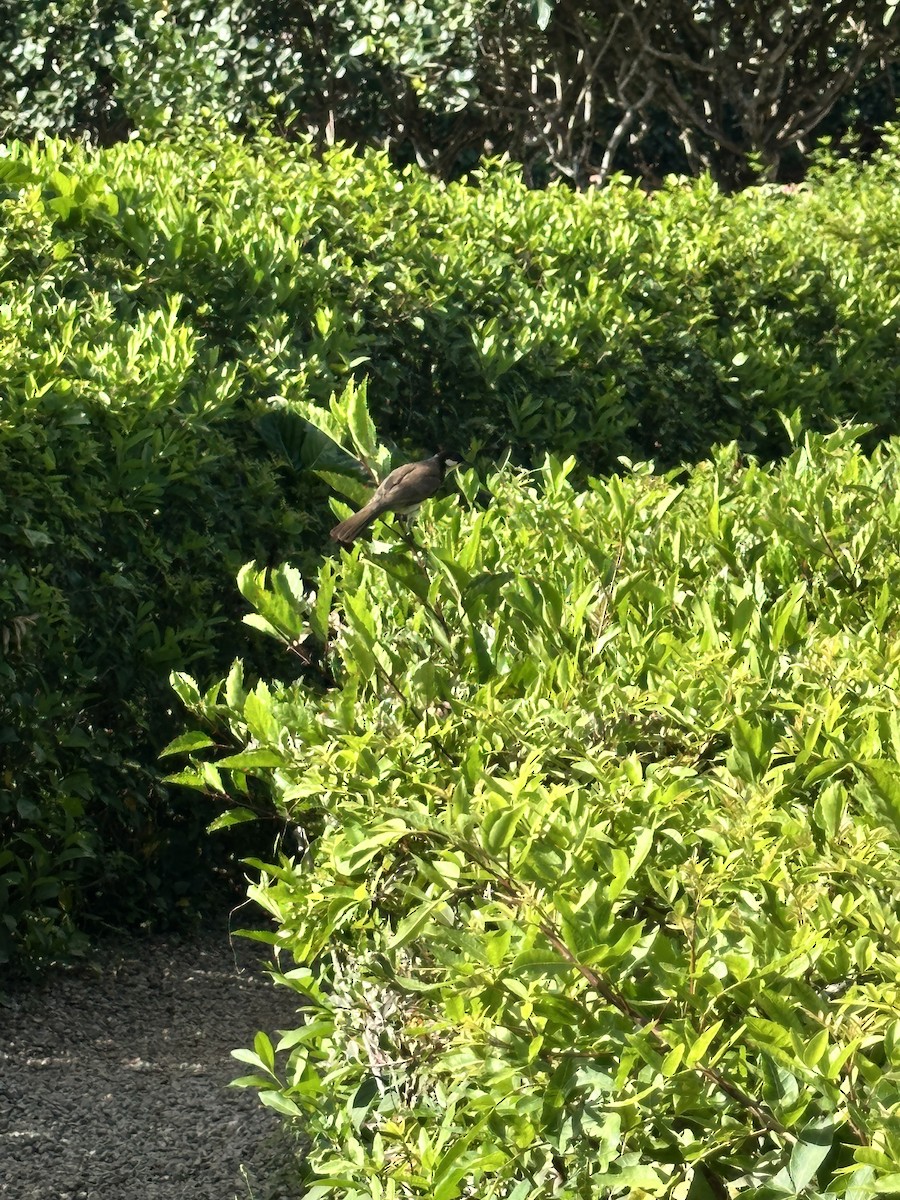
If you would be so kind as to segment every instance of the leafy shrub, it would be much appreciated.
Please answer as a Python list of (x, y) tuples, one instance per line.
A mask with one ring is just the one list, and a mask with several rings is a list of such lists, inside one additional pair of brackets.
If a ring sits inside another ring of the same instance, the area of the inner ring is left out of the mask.
[(146, 0), (133, 0), (126, 6), (115, 0), (0, 0), (0, 136), (6, 139), (39, 135), (84, 136), (105, 146), (131, 136), (138, 128), (147, 134), (177, 120), (212, 112), (239, 126), (252, 112), (258, 120), (266, 111), (272, 76), (296, 66), (296, 57), (269, 42), (253, 44), (244, 26), (246, 19), (243, 4), (172, 1), (163, 8)]
[(254, 429), (254, 412), (241, 395), (237, 374), (180, 321), (178, 297), (135, 311), (114, 282), (58, 239), (38, 186), (25, 204), (6, 199), (0, 313), (0, 479), (0, 682), (0, 844), (0, 963), (20, 950), (27, 959), (49, 958), (72, 948), (86, 912), (108, 920), (151, 921), (193, 904), (208, 883), (213, 849), (202, 835), (208, 817), (161, 785), (156, 755), (174, 729), (167, 675), (174, 666), (221, 671), (237, 650), (232, 631), (239, 610), (231, 580), (251, 545), (263, 559), (284, 555), (304, 525), (302, 498), (291, 478), (284, 484)]
[[(334, 395), (350, 398), (367, 378), (369, 403), (384, 437), (412, 452), (446, 442), (476, 455), (534, 461), (548, 451), (578, 455), (580, 475), (615, 469), (619, 455), (676, 464), (731, 438), (768, 457), (786, 445), (775, 410), (799, 410), (810, 427), (827, 427), (832, 417), (858, 417), (889, 431), (897, 427), (898, 203), (896, 143), (868, 168), (835, 167), (795, 196), (761, 190), (726, 199), (708, 182), (674, 187), (649, 201), (624, 183), (582, 198), (560, 188), (531, 194), (505, 169), (490, 169), (470, 185), (442, 186), (416, 170), (397, 175), (383, 155), (336, 150), (320, 162), (309, 147), (197, 133), (172, 144), (123, 144), (101, 152), (59, 142), (8, 146), (0, 160), (0, 550), (2, 811), (6, 938), (56, 942), (60, 912), (172, 910), (196, 876), (200, 812), (182, 812), (160, 785), (156, 754), (174, 732), (166, 676), (172, 668), (217, 676), (238, 652), (233, 572), (249, 558), (314, 565), (328, 529), (327, 490), (309, 474), (323, 446), (314, 433)], [(294, 467), (276, 468), (269, 447)]]
[[(461, 477), (462, 505), (451, 497), (432, 502), (418, 527), (419, 553), (387, 536), (323, 564), (311, 588), (295, 569), (245, 569), (240, 579), (261, 627), (285, 643), (318, 647), (331, 686), (245, 681), (241, 664), (204, 700), (185, 677), (176, 686), (207, 730), (225, 727), (244, 749), (226, 757), (200, 749), (179, 779), (195, 788), (218, 784), (242, 806), (264, 788), (279, 811), (308, 831), (307, 852), (263, 865), (252, 893), (279, 922), (273, 942), (297, 963), (280, 980), (297, 990), (305, 1022), (273, 1046), (265, 1033), (241, 1053), (265, 1102), (298, 1120), (312, 1137), (310, 1198), (614, 1196), (852, 1196), (893, 1194), (898, 1184), (900, 877), (900, 732), (897, 588), (900, 583), (900, 442), (863, 456), (849, 427), (827, 436), (805, 435), (781, 468), (765, 470), (726, 447), (679, 486), (642, 468), (584, 489), (569, 482), (574, 463), (549, 460), (531, 477), (509, 467), (486, 480), (493, 503), (478, 508), (475, 476)], [(210, 743), (198, 732), (174, 748)]]
[(14, 192), (7, 206), (23, 224), (7, 279), (44, 272), (43, 282), (72, 300), (96, 287), (123, 317), (177, 305), (178, 321), (218, 353), (219, 365), (237, 363), (241, 383), (264, 397), (323, 404), (351, 378), (369, 377), (371, 407), (386, 438), (426, 446), (450, 438), (499, 455), (511, 444), (523, 453), (574, 452), (585, 470), (613, 469), (621, 453), (672, 465), (737, 436), (748, 451), (771, 455), (786, 447), (775, 411), (800, 409), (809, 425), (826, 429), (833, 417), (866, 420), (889, 432), (896, 427), (898, 308), (897, 229), (900, 225), (897, 138), (870, 168), (836, 167), (793, 196), (762, 188), (726, 198), (708, 182), (672, 187), (649, 200), (626, 183), (580, 198), (559, 187), (532, 194), (501, 168), (479, 176), (475, 186), (442, 186), (413, 170), (398, 176), (382, 155), (335, 151), (320, 163), (308, 148), (261, 140), (253, 150), (227, 138), (199, 136), (177, 145), (122, 146), (98, 155), (56, 143), (39, 152), (14, 146), (4, 168)]

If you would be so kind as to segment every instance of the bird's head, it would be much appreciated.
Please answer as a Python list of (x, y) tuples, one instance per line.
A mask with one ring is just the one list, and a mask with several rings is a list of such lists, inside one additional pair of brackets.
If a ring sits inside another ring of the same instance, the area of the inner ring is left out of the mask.
[(439, 461), (444, 469), (451, 469), (460, 466), (463, 461), (462, 455), (454, 450), (442, 448), (437, 451), (436, 457)]

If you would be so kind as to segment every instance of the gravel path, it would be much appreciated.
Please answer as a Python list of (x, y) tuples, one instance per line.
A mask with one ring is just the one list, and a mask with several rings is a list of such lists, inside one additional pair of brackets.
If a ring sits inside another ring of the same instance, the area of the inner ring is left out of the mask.
[(272, 986), (260, 965), (267, 947), (243, 938), (229, 939), (226, 919), (184, 939), (119, 939), (101, 947), (90, 964), (56, 974), (44, 984), (15, 991), (0, 1006), (0, 1199), (5, 1200), (247, 1200), (293, 1200), (301, 1194), (291, 1146), (278, 1117), (261, 1106), (254, 1090), (227, 1088), (228, 1081), (251, 1070), (230, 1056), (231, 1049), (250, 1046), (258, 1028), (269, 1032), (296, 1027), (296, 996), (288, 988)]

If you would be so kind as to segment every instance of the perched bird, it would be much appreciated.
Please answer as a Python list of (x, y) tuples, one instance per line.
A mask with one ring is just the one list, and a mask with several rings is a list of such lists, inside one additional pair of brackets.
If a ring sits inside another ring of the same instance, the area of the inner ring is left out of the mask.
[(330, 538), (344, 545), (349, 545), (378, 517), (387, 512), (410, 515), (416, 511), (424, 500), (435, 494), (443, 482), (447, 468), (459, 465), (461, 460), (449, 452), (442, 450), (431, 457), (417, 462), (404, 464), (390, 472), (379, 485), (369, 501), (355, 514), (334, 527), (330, 533)]

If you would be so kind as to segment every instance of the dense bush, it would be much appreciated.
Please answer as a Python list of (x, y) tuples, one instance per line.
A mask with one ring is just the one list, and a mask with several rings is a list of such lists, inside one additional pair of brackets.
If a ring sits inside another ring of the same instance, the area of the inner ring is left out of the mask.
[(398, 177), (382, 156), (335, 151), (322, 163), (306, 148), (288, 149), (273, 139), (249, 151), (236, 141), (212, 138), (177, 145), (125, 145), (99, 155), (55, 144), (40, 152), (14, 148), (4, 167), (13, 194), (5, 206), (20, 232), (6, 278), (42, 273), (43, 286), (111, 290), (118, 316), (177, 303), (178, 325), (202, 337), (257, 395), (323, 403), (352, 375), (371, 378), (370, 403), (384, 434), (425, 445), (452, 435), (497, 454), (508, 446), (578, 453), (585, 469), (608, 469), (622, 452), (674, 463), (731, 437), (764, 454), (784, 447), (775, 409), (800, 409), (810, 424), (824, 425), (833, 417), (859, 417), (890, 431), (896, 418), (900, 200), (897, 135), (869, 169), (843, 165), (792, 196), (762, 188), (729, 199), (707, 182), (669, 188), (649, 200), (626, 183), (580, 198), (559, 187), (533, 194), (502, 169), (478, 177), (479, 186), (439, 185), (413, 169)]
[[(0, 762), (0, 963), (18, 949), (31, 960), (69, 950), (86, 913), (114, 922), (168, 919), (181, 906), (195, 907), (216, 855), (202, 832), (210, 816), (160, 784), (156, 758), (174, 728), (167, 673), (192, 661), (202, 671), (222, 670), (236, 651), (234, 629), (239, 610), (232, 577), (251, 546), (265, 559), (286, 555), (304, 526), (303, 499), (293, 479), (281, 480), (253, 427), (253, 405), (243, 397), (235, 368), (180, 319), (181, 298), (161, 292), (140, 306), (128, 301), (135, 273), (78, 253), (76, 223), (62, 218), (52, 199), (65, 185), (60, 178), (51, 191), (38, 181), (25, 197), (6, 194), (0, 241), (0, 481)], [(92, 201), (107, 206), (113, 193), (102, 192)]]
[[(844, 165), (793, 196), (761, 189), (728, 200), (707, 182), (670, 188), (650, 201), (624, 183), (583, 198), (560, 188), (528, 193), (508, 170), (490, 170), (472, 186), (442, 186), (413, 169), (398, 177), (383, 156), (336, 151), (320, 162), (309, 148), (200, 135), (172, 145), (134, 143), (99, 152), (55, 142), (40, 148), (11, 144), (0, 159), (0, 628), (2, 648), (0, 811), (5, 825), (0, 872), (8, 934), (53, 942), (60, 909), (143, 907), (167, 907), (192, 876), (198, 848), (186, 837), (184, 858), (173, 841), (171, 799), (159, 787), (155, 754), (173, 733), (165, 676), (173, 668), (216, 674), (238, 651), (233, 573), (245, 560), (307, 562), (321, 551), (329, 522), (324, 489), (307, 474), (323, 448), (303, 420), (319, 423), (332, 395), (367, 376), (370, 403), (383, 436), (415, 452), (444, 441), (489, 458), (576, 452), (581, 474), (615, 468), (619, 454), (676, 464), (732, 437), (767, 456), (785, 446), (775, 409), (799, 410), (810, 427), (847, 415), (896, 429), (900, 197), (896, 148), (862, 171)], [(296, 468), (277, 472), (268, 447)]]
[[(264, 866), (254, 894), (280, 924), (274, 937), (306, 1021), (273, 1047), (265, 1033), (240, 1054), (267, 1104), (294, 1117), (312, 1137), (310, 1198), (488, 1197), (792, 1197), (896, 1195), (898, 1184), (900, 889), (900, 616), (900, 442), (863, 456), (852, 429), (804, 438), (781, 468), (764, 470), (727, 447), (678, 486), (640, 466), (624, 478), (573, 488), (570, 462), (549, 461), (530, 477), (509, 467), (485, 480), (493, 502), (484, 510), (473, 474), (461, 477), (462, 496), (432, 502), (418, 527), (418, 554), (381, 529), (372, 544), (328, 561), (308, 584), (294, 568), (241, 573), (260, 627), (292, 646), (318, 647), (329, 687), (245, 682), (241, 663), (205, 701), (184, 676), (176, 684), (203, 727), (175, 744), (200, 759), (178, 778), (237, 798), (236, 821), (264, 795), (310, 837), (306, 853)], [(223, 725), (243, 749), (227, 757), (203, 748)]]

